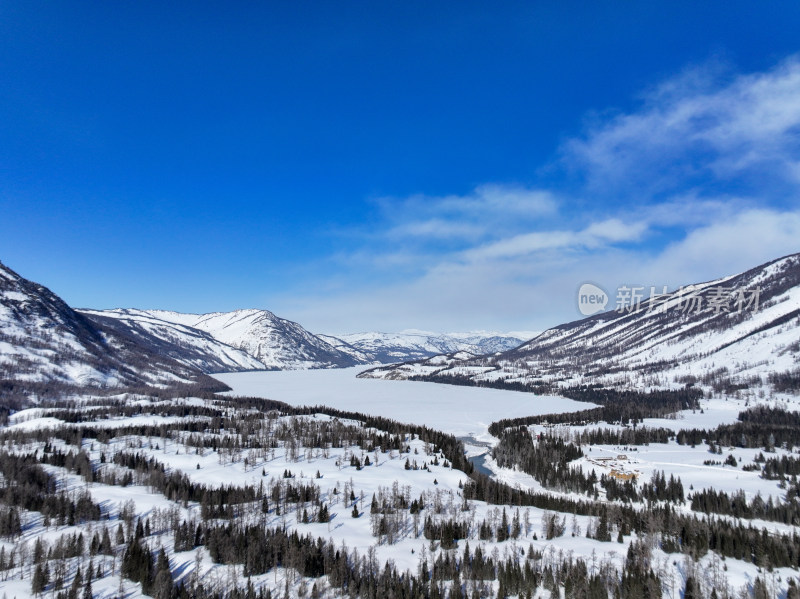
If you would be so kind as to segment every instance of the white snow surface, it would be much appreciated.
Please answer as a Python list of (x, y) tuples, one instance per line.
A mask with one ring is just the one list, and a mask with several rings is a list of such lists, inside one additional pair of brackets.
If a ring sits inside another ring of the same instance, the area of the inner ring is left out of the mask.
[(484, 388), (455, 386), (424, 382), (396, 381), (356, 378), (362, 367), (332, 370), (226, 373), (213, 376), (231, 387), (230, 395), (262, 397), (285, 402), (291, 405), (323, 405), (335, 408), (391, 418), (401, 422), (422, 424), (460, 436), (471, 436), (481, 440), (489, 438), (487, 430), (491, 423), (499, 419), (558, 412), (581, 411), (594, 405), (554, 396), (538, 396), (530, 393)]
[(86, 314), (115, 318), (158, 338), (196, 351), (211, 358), (206, 362), (214, 362), (211, 370), (198, 360), (183, 360), (188, 365), (198, 367), (207, 372), (219, 372), (218, 362), (228, 366), (229, 370), (300, 369), (326, 368), (366, 364), (397, 363), (431, 356), (442, 353), (466, 352), (464, 356), (492, 354), (517, 347), (535, 336), (535, 332), (504, 333), (489, 331), (438, 333), (411, 329), (395, 333), (369, 332), (335, 336), (311, 333), (298, 324), (279, 317), (267, 310), (251, 309), (203, 314), (187, 314), (163, 310), (118, 309), (108, 310), (87, 310), (80, 310)]
[[(423, 441), (410, 440), (411, 453), (370, 453), (374, 464), (357, 470), (347, 464), (346, 454), (366, 455), (358, 446), (332, 449), (327, 457), (320, 451), (300, 452), (299, 459), (289, 458), (284, 446), (248, 465), (243, 459), (244, 452), (233, 460), (209, 449), (201, 454), (177, 440), (158, 437), (119, 437), (107, 443), (85, 438), (82, 446), (96, 465), (102, 454), (135, 450), (198, 482), (212, 486), (268, 483), (280, 479), (287, 468), (300, 482), (318, 485), (332, 516), (331, 523), (301, 523), (298, 510), (286, 510), (281, 516), (271, 513), (264, 517), (264, 526), (279, 526), (332, 541), (338, 548), (344, 544), (363, 555), (372, 550), (380, 565), (391, 559), (399, 571), (415, 572), (424, 556), (432, 556), (431, 543), (407, 525), (394, 544), (380, 542), (370, 533), (369, 497), (398, 483), (400, 491), (411, 498), (426, 492), (426, 502), (432, 506), (435, 496), (444, 506), (444, 515), (456, 514), (475, 523), (487, 518), (497, 523), (503, 508), (511, 519), (517, 513), (523, 521), (520, 539), (503, 542), (477, 540), (474, 533), (468, 542), (473, 549), (480, 546), (484, 554), (523, 555), (529, 545), (553, 559), (558, 553), (620, 568), (629, 544), (636, 536), (626, 536), (622, 543), (599, 541), (585, 537), (586, 528), (597, 524), (591, 517), (562, 514), (568, 532), (549, 541), (541, 535), (541, 524), (547, 513), (541, 509), (494, 506), (470, 500), (470, 513), (460, 512), (459, 484), (466, 482), (466, 475), (441, 463), (434, 465)], [(646, 477), (656, 467), (690, 477), (692, 469), (696, 470), (695, 485), (719, 481), (724, 489), (744, 488), (748, 494), (765, 491), (764, 485), (775, 486), (775, 481), (757, 481), (757, 474), (700, 465), (708, 454), (702, 448), (678, 447), (672, 443), (639, 448), (639, 453), (630, 453), (626, 466), (639, 471)], [(176, 509), (180, 519), (198, 518), (200, 510), (198, 504), (177, 505), (147, 487), (135, 484), (124, 487), (87, 482), (62, 468), (46, 466), (65, 491), (86, 489), (111, 517), (108, 524), (112, 532), (118, 524), (119, 512), (125, 501), (132, 500), (138, 517), (154, 516), (155, 512)], [(196, 550), (178, 553), (172, 552), (172, 535), (165, 530), (148, 539), (152, 546), (164, 546), (169, 554), (173, 575), (179, 580), (193, 573)], [(52, 544), (63, 534), (87, 530), (85, 526), (45, 526), (35, 513), (26, 513), (28, 525), (21, 540), (32, 546), (38, 537)], [(652, 565), (662, 568), (664, 586), (684, 584), (686, 556), (654, 550)], [(112, 558), (97, 555), (94, 563), (103, 565), (104, 575), (93, 584), (95, 596), (106, 599), (116, 596), (120, 583), (117, 571), (112, 570)], [(733, 590), (752, 582), (759, 573), (756, 565), (729, 558), (725, 560), (725, 575)], [(218, 586), (229, 580), (231, 567), (213, 563), (204, 549), (199, 564), (204, 583)], [(542, 491), (541, 484), (515, 469), (500, 468), (489, 458), (486, 465), (495, 471), (496, 477), (514, 486)], [(12, 570), (10, 579), (0, 580), (0, 593), (30, 598), (30, 578)], [(716, 584), (713, 571), (723, 571), (719, 558), (709, 553), (698, 562), (698, 574), (706, 592)], [(249, 374), (264, 374), (276, 379), (292, 379), (310, 375), (330, 382), (343, 371), (314, 371), (308, 372), (240, 373), (232, 376), (247, 378)], [(287, 571), (276, 569), (252, 578), (255, 586), (268, 585), (275, 596), (284, 589)], [(351, 518), (352, 504), (340, 490), (349, 483), (355, 491), (362, 516)], [(34, 409), (14, 414), (15, 425), (33, 421), (44, 412)], [(426, 387), (423, 383), (352, 380), (397, 388)], [(711, 404), (703, 408), (714, 413), (708, 421), (727, 420), (727, 406)], [(127, 597), (142, 597), (140, 586), (129, 581), (122, 583)], [(588, 456), (620, 454), (620, 448), (595, 446)], [(428, 463), (429, 470), (405, 470), (405, 459)], [(755, 522), (771, 531), (791, 532), (791, 528), (777, 523)], [(787, 568), (774, 570), (784, 581), (797, 573)], [(293, 576), (289, 596), (297, 597), (300, 580)], [(62, 451), (69, 446), (57, 438), (51, 444)], [(108, 421), (119, 426), (132, 424), (124, 419)], [(735, 451), (747, 460), (752, 450)], [(234, 568), (243, 583), (241, 565)], [(109, 461), (105, 468), (122, 470)], [(466, 541), (459, 541), (457, 552), (462, 550)], [(328, 418), (321, 414), (303, 418)], [(3, 541), (8, 550), (14, 543)], [(309, 585), (321, 579), (308, 579)]]

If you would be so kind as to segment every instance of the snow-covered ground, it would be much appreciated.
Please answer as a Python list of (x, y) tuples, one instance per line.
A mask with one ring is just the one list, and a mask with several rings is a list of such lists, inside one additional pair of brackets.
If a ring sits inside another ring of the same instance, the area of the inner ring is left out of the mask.
[(302, 371), (282, 371), (215, 374), (214, 377), (231, 387), (230, 395), (262, 397), (282, 401), (294, 406), (319, 405), (387, 417), (403, 422), (423, 424), (452, 434), (486, 440), (488, 426), (495, 420), (549, 413), (577, 411), (593, 407), (589, 404), (555, 396), (539, 396), (529, 393), (485, 388), (454, 386), (423, 382), (399, 381), (355, 378), (363, 367), (345, 369)]
[[(357, 446), (331, 449), (327, 456), (320, 450), (298, 452), (298, 458), (290, 458), (283, 446), (257, 461), (244, 462), (244, 451), (233, 461), (210, 449), (198, 454), (193, 447), (163, 437), (119, 437), (108, 443), (85, 438), (81, 445), (96, 465), (102, 456), (133, 449), (166, 466), (169, 471), (181, 471), (195, 482), (216, 486), (225, 484), (242, 485), (279, 481), (288, 468), (299, 483), (318, 485), (332, 516), (330, 523), (303, 523), (297, 510), (263, 516), (265, 525), (278, 526), (330, 540), (335, 546), (358, 550), (362, 556), (373, 550), (379, 563), (391, 560), (400, 571), (415, 572), (426, 555), (432, 562), (433, 544), (415, 532), (412, 517), (407, 517), (395, 543), (380, 542), (371, 532), (369, 502), (372, 495), (399, 483), (400, 492), (412, 499), (424, 493), (429, 506), (441, 501), (443, 517), (454, 516), (472, 523), (471, 546), (481, 545), (484, 555), (523, 555), (529, 546), (543, 553), (545, 561), (579, 556), (595, 567), (621, 567), (629, 545), (638, 535), (628, 536), (621, 542), (602, 542), (586, 537), (586, 531), (597, 523), (594, 518), (562, 514), (566, 533), (548, 541), (541, 536), (547, 512), (537, 508), (492, 506), (472, 500), (468, 512), (462, 512), (458, 485), (467, 481), (466, 475), (441, 463), (434, 465), (425, 443), (419, 440), (409, 441), (409, 454), (364, 452)], [(135, 484), (124, 487), (88, 482), (62, 468), (46, 466), (47, 471), (56, 475), (62, 490), (87, 490), (112, 518), (107, 524), (114, 532), (124, 502), (133, 500), (137, 516), (145, 517), (177, 507), (181, 519), (199, 519), (199, 505), (192, 503), (182, 507), (149, 488)], [(191, 576), (197, 564), (204, 583), (220, 589), (234, 577), (244, 580), (242, 568), (213, 564), (204, 548), (169, 554), (175, 579)], [(756, 565), (729, 558), (723, 562), (710, 553), (696, 564), (699, 577), (706, 590), (718, 586), (717, 578), (725, 579), (731, 591), (751, 584), (760, 573)], [(681, 465), (681, 475), (706, 453), (701, 448), (653, 445), (630, 457), (645, 476), (650, 465)], [(666, 596), (679, 597), (686, 573), (687, 557), (654, 549), (651, 564), (660, 572)], [(483, 519), (498, 524), (502, 510), (523, 522), (520, 538), (502, 542), (477, 540), (473, 529)], [(53, 543), (62, 535), (80, 531), (81, 527), (43, 526), (36, 513), (28, 513), (24, 536), (16, 541), (32, 547), (38, 537)], [(95, 563), (102, 565), (105, 574), (94, 582), (94, 596), (104, 599), (115, 597), (120, 591), (119, 560), (97, 555)], [(10, 572), (9, 580), (0, 580), (0, 592), (21, 598), (31, 596), (27, 566)], [(279, 592), (288, 576), (293, 582), (290, 597), (299, 597), (299, 579), (280, 568), (252, 578), (253, 582)], [(486, 464), (496, 472), (497, 478), (514, 486), (542, 490), (538, 482), (516, 470), (500, 468), (490, 458)], [(39, 408), (15, 415), (16, 427), (42, 419)], [(373, 463), (358, 470), (348, 463), (347, 454), (370, 455)], [(164, 531), (148, 539), (153, 546), (173, 547), (171, 533)], [(347, 485), (354, 490), (361, 516), (352, 518), (352, 504), (343, 492)], [(142, 596), (139, 584), (123, 581), (124, 594), (134, 597)], [(406, 458), (427, 464), (429, 470), (405, 470)], [(595, 446), (589, 456), (618, 452), (618, 448)], [(782, 581), (796, 574), (790, 568), (773, 570)], [(792, 528), (772, 523), (757, 523), (775, 531), (791, 532)], [(716, 468), (705, 470), (707, 480), (723, 480)], [(69, 451), (71, 447), (59, 439), (51, 441), (55, 449)], [(116, 419), (102, 422), (121, 426), (132, 421)], [(383, 381), (383, 386), (390, 387), (398, 382)], [(116, 468), (110, 459), (103, 468)], [(3, 546), (10, 550), (14, 543), (4, 542)], [(422, 385), (408, 382), (400, 387)], [(306, 417), (324, 420), (324, 415)], [(548, 597), (543, 590), (536, 597)]]

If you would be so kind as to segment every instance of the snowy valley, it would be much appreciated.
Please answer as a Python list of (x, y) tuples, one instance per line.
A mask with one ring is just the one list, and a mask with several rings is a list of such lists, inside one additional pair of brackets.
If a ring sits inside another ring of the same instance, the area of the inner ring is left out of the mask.
[[(797, 597), (800, 590), (800, 389), (798, 373), (800, 258), (796, 254), (722, 280), (688, 287), (638, 311), (603, 313), (537, 334), (436, 334), (412, 330), (397, 334), (316, 335), (263, 309), (198, 315), (152, 310), (74, 310), (48, 290), (0, 266), (0, 392), (0, 591), (7, 597), (49, 596), (77, 599), (217, 597), (248, 598), (418, 597), (448, 599), (483, 597)], [(761, 289), (758, 310), (692, 313), (675, 308), (687, 295), (722, 286), (731, 291)]]

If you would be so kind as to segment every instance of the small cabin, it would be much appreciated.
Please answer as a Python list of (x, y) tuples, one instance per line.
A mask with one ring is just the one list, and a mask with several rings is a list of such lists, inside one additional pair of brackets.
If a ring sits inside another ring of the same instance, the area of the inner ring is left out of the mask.
[(618, 480), (625, 481), (635, 481), (637, 477), (636, 473), (631, 473), (621, 472), (616, 470), (612, 470), (609, 474)]

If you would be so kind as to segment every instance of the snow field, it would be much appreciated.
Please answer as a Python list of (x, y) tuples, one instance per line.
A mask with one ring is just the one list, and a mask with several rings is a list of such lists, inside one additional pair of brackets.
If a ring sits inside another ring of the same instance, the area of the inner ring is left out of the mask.
[[(463, 473), (445, 467), (441, 455), (439, 466), (433, 465), (425, 442), (409, 439), (410, 453), (386, 452), (363, 452), (358, 446), (331, 449), (327, 452), (300, 447), (296, 459), (289, 456), (285, 447), (278, 447), (264, 459), (243, 463), (248, 454), (247, 450), (231, 457), (206, 449), (202, 455), (181, 442), (160, 437), (125, 437), (103, 444), (86, 438), (82, 447), (97, 464), (102, 453), (111, 456), (115, 451), (140, 452), (164, 464), (171, 471), (182, 471), (195, 482), (210, 485), (255, 485), (283, 479), (284, 470), (291, 470), (295, 481), (317, 484), (332, 516), (330, 523), (302, 523), (300, 511), (290, 509), (278, 517), (273, 511), (260, 520), (266, 526), (282, 526), (329, 540), (365, 556), (372, 548), (380, 564), (391, 560), (399, 570), (415, 572), (424, 557), (430, 565), (437, 550), (421, 534), (422, 522), (438, 502), (442, 517), (455, 516), (473, 522), (473, 530), (484, 519), (498, 525), (504, 506), (491, 506), (479, 501), (469, 501), (469, 510), (464, 513), (458, 487), (468, 479)], [(544, 561), (580, 556), (598, 567), (621, 567), (632, 537), (626, 537), (622, 544), (602, 542), (585, 537), (587, 529), (595, 524), (591, 517), (564, 515), (566, 534), (548, 541), (542, 536), (543, 509), (505, 506), (509, 522), (518, 511), (522, 526), (520, 538), (499, 543), (469, 538), (471, 548), (481, 545), (484, 555), (523, 556), (530, 545), (542, 552)], [(199, 520), (199, 505), (181, 506), (170, 502), (164, 496), (136, 484), (123, 487), (84, 482), (80, 476), (46, 465), (65, 490), (87, 489), (112, 519), (108, 524), (115, 530), (122, 504), (133, 500), (138, 517), (152, 516), (155, 510), (178, 509), (182, 518)], [(424, 493), (427, 507), (419, 521), (420, 536), (414, 534), (413, 518), (408, 518), (396, 543), (381, 542), (372, 535), (369, 505), (372, 495), (395, 487), (411, 500)], [(193, 575), (199, 550), (200, 575), (205, 583), (221, 588), (235, 580), (243, 584), (242, 567), (213, 564), (204, 549), (173, 554), (171, 533), (165, 532), (148, 539), (151, 548), (162, 546), (169, 550), (173, 575), (179, 578)], [(253, 579), (254, 585), (268, 585), (274, 591), (282, 591), (288, 578), (293, 598), (304, 584), (308, 588), (319, 580), (303, 579), (290, 571), (276, 569)], [(654, 563), (663, 570), (663, 579), (680, 589), (688, 567), (682, 555), (668, 555), (655, 549)], [(27, 525), (22, 541), (32, 546), (38, 536), (54, 542), (61, 535), (87, 527), (43, 527), (37, 514), (26, 514)], [(759, 573), (754, 565), (729, 559), (726, 575), (733, 589), (752, 582)], [(497, 478), (512, 485), (542, 490), (532, 478), (515, 470), (499, 469), (490, 458), (486, 464), (497, 472)], [(0, 582), (0, 592), (19, 597), (30, 596), (30, 586), (22, 571), (18, 577)], [(719, 559), (709, 555), (700, 562), (699, 574), (709, 589), (715, 584), (714, 577), (719, 574)], [(119, 590), (119, 577), (112, 575), (94, 582), (95, 597), (112, 598)], [(354, 488), (361, 515), (352, 519), (352, 503), (344, 495), (345, 486)], [(349, 455), (369, 456), (372, 464), (359, 470), (349, 464)], [(425, 461), (431, 471), (405, 469), (406, 458), (421, 466)], [(141, 593), (140, 585), (124, 581), (124, 589), (135, 596)], [(97, 558), (107, 572), (112, 567), (110, 558)], [(121, 425), (130, 424), (130, 419), (94, 422)], [(595, 446), (593, 452), (617, 452), (616, 448)], [(654, 446), (651, 458), (654, 465), (661, 449)], [(775, 570), (784, 580), (795, 572)], [(108, 460), (103, 467), (124, 470)], [(53, 441), (54, 448), (66, 449), (64, 442)], [(462, 539), (454, 551), (460, 554), (465, 543)], [(701, 448), (697, 457), (713, 456)]]
[(537, 396), (529, 393), (485, 388), (465, 387), (413, 381), (392, 381), (356, 378), (362, 367), (330, 370), (254, 372), (217, 374), (213, 376), (233, 389), (227, 395), (263, 397), (284, 402), (294, 406), (318, 405), (390, 418), (402, 422), (421, 424), (459, 436), (471, 436), (479, 440), (492, 441), (487, 431), (492, 422), (500, 419), (558, 412), (581, 411), (594, 405), (554, 396)]

